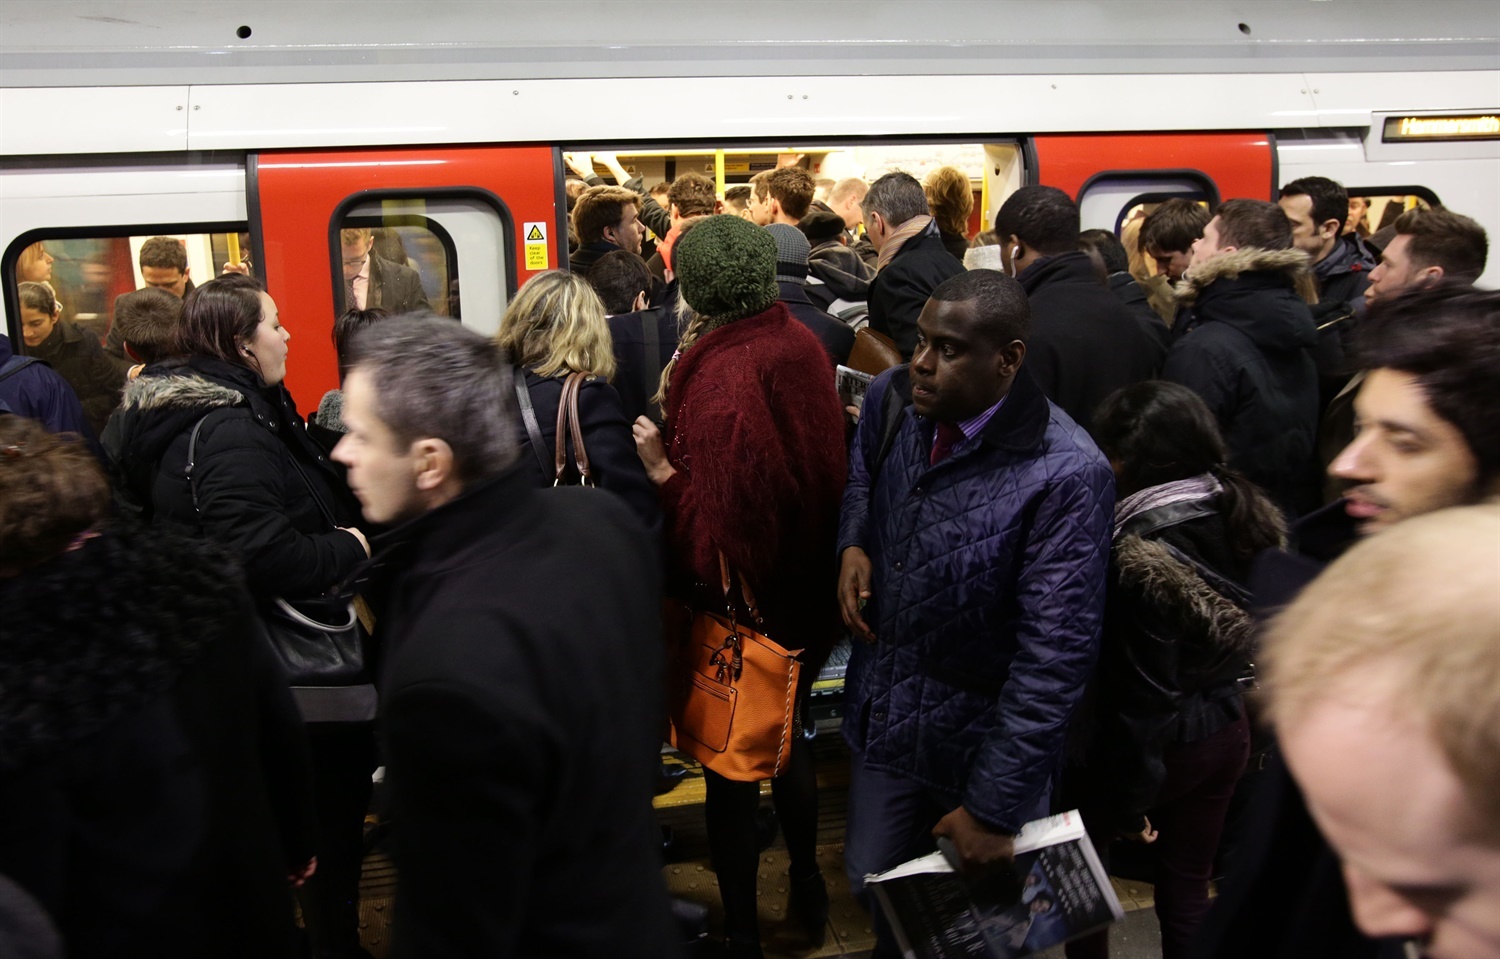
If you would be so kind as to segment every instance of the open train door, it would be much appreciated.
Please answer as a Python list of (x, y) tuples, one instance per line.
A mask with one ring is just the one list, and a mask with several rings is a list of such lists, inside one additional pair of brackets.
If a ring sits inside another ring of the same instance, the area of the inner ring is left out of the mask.
[(363, 307), (379, 306), (394, 312), (429, 310), (437, 316), (453, 318), (486, 335), (494, 333), (510, 296), (535, 272), (565, 265), (567, 231), (559, 153), (549, 146), (502, 146), (263, 152), (249, 157), (246, 169), (255, 273), (263, 279), (292, 338), (286, 383), (304, 412), (315, 408), (323, 393), (337, 386), (337, 363), (331, 336), (334, 320), (347, 304), (344, 238), (380, 258), (358, 280)]
[(1205, 202), (1211, 208), (1229, 198), (1273, 199), (1278, 188), (1274, 138), (1265, 132), (1211, 132), (1205, 133), (1080, 134), (1038, 135), (1030, 141), (1028, 180), (1064, 190), (1079, 203), (1082, 229), (1107, 229), (1119, 235), (1125, 222), (1138, 211), (1173, 196)]

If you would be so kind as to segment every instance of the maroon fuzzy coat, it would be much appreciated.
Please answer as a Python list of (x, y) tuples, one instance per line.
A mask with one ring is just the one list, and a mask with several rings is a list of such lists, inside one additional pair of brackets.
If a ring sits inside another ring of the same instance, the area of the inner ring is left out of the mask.
[(819, 665), (838, 634), (836, 536), (846, 465), (843, 414), (821, 341), (778, 303), (765, 312), (730, 323), (701, 337), (678, 361), (671, 376), (667, 400), (665, 440), (669, 459), (677, 472), (661, 489), (670, 553), (678, 568), (700, 583), (718, 585), (718, 550), (750, 580), (765, 619), (767, 634), (789, 649), (804, 648), (803, 662)]

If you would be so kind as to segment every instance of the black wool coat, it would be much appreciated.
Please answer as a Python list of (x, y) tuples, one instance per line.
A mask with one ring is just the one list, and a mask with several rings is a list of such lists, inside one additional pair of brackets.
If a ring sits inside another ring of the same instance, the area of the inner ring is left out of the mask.
[[(654, 307), (646, 310), (610, 316), (607, 321), (610, 330), (616, 362), (616, 372), (611, 384), (619, 395), (626, 421), (631, 424), (639, 415), (653, 416), (651, 399), (660, 389), (660, 373), (670, 361), (677, 347), (679, 334), (670, 309)], [(645, 332), (647, 322), (653, 325), (656, 333), (657, 349), (655, 363), (648, 363), (648, 349)]]
[(494, 956), (669, 957), (676, 954), (652, 802), (664, 713), (659, 606), (659, 559), (642, 524), (609, 493), (581, 488), (537, 489), (524, 463), (376, 539), (379, 575), (391, 582), (381, 620), (388, 651), (382, 675), (379, 729), (385, 743), (398, 885), (392, 955), (398, 959)]
[[(206, 357), (195, 357), (182, 363), (150, 367), (128, 386), (121, 408), (112, 416), (102, 439), (123, 505), (154, 523), (174, 523), (230, 548), (244, 567), (252, 594), (262, 603), (280, 595), (295, 598), (318, 596), (346, 579), (365, 558), (365, 551), (352, 534), (332, 527), (360, 527), (359, 510), (322, 448), (310, 438), (285, 387), (265, 387), (251, 369)], [(191, 486), (185, 474), (191, 430), (202, 419)], [(333, 513), (334, 524), (324, 517), (319, 500)]]
[(1044, 258), (1023, 270), (1018, 279), (1028, 296), (1032, 311), (1025, 363), (1045, 394), (1086, 430), (1091, 428), (1094, 411), (1107, 396), (1123, 387), (1154, 377), (1166, 355), (1163, 342), (1147, 333), (1127, 306), (1100, 282), (1091, 260), (1083, 252), (1070, 252)]
[(101, 432), (111, 413), (120, 401), (128, 366), (109, 357), (95, 336), (68, 321), (59, 319), (50, 335), (35, 348), (26, 348), (24, 353), (45, 361), (71, 385), (81, 404), (85, 415), (96, 436)]
[(869, 322), (871, 329), (891, 337), (904, 357), (909, 360), (914, 352), (917, 339), (917, 320), (933, 290), (945, 280), (964, 272), (964, 266), (948, 252), (934, 223), (926, 231), (907, 240), (871, 283), (868, 296)]
[(72, 959), (196, 958), (273, 959), (297, 955), (288, 875), (311, 859), (314, 847), (310, 770), (302, 724), (283, 677), (263, 641), (237, 568), (224, 551), (170, 532), (129, 528), (106, 532), (77, 549), (0, 583), (0, 819), (0, 869), (41, 902), (58, 926)]
[(847, 325), (816, 306), (809, 297), (804, 282), (778, 280), (778, 300), (787, 306), (794, 319), (813, 332), (821, 342), (833, 365), (846, 364), (855, 341), (855, 331)]
[[(631, 423), (624, 414), (619, 395), (609, 383), (597, 378), (584, 381), (578, 393), (579, 421), (594, 483), (597, 487), (621, 497), (644, 525), (655, 535), (661, 528), (660, 503), (656, 488), (649, 479), (635, 446)], [(556, 480), (555, 463), (557, 414), (565, 377), (542, 377), (527, 369), (525, 382), (536, 416), (543, 443), (542, 459), (540, 463), (522, 421), (517, 423), (523, 443), (521, 458), (526, 473), (534, 477), (536, 486), (552, 486)], [(576, 452), (569, 438), (564, 484), (578, 483)]]

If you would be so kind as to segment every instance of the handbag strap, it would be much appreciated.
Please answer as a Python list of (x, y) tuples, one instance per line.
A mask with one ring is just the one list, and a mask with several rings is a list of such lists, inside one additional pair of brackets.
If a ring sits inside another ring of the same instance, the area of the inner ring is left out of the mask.
[(512, 372), (515, 391), (530, 445), (534, 453), (543, 476), (548, 472), (548, 466), (545, 442), (541, 433), (539, 423), (526, 381), (526, 370), (517, 365)]
[(577, 395), (587, 374), (580, 372), (573, 372), (564, 379), (562, 392), (559, 399), (555, 438), (554, 467), (554, 486), (562, 485), (568, 462), (568, 439), (571, 438), (581, 485), (594, 486), (579, 417)]
[[(742, 572), (738, 572), (737, 578), (746, 607), (758, 627), (764, 632), (764, 626), (762, 617), (747, 578)], [(726, 603), (730, 607), (731, 617), (733, 619), (733, 606), (731, 594), (731, 570), (726, 556), (721, 549), (718, 554), (721, 576), (721, 584)]]

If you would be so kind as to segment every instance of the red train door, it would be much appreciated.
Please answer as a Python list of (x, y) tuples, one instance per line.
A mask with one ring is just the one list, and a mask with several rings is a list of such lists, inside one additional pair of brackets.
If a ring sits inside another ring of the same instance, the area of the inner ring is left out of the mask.
[(255, 270), (278, 305), (281, 321), (291, 334), (287, 384), (303, 412), (314, 409), (323, 393), (337, 386), (337, 362), (331, 335), (336, 315), (346, 303), (344, 239), (367, 245), (383, 275), (399, 277), (400, 294), (373, 294), (367, 270), (360, 289), (366, 304), (404, 310), (425, 307), (489, 335), (495, 331), (509, 297), (535, 272), (564, 265), (567, 232), (559, 154), (548, 146), (503, 146), (267, 152), (249, 157), (247, 172)]
[(1277, 190), (1275, 149), (1272, 137), (1264, 132), (1206, 133), (1074, 134), (1036, 136), (1031, 141), (1030, 171), (1036, 182), (1064, 190), (1078, 201), (1084, 228), (1119, 229), (1122, 218), (1139, 204), (1172, 195), (1191, 196), (1215, 206), (1221, 200), (1239, 197), (1271, 200)]

